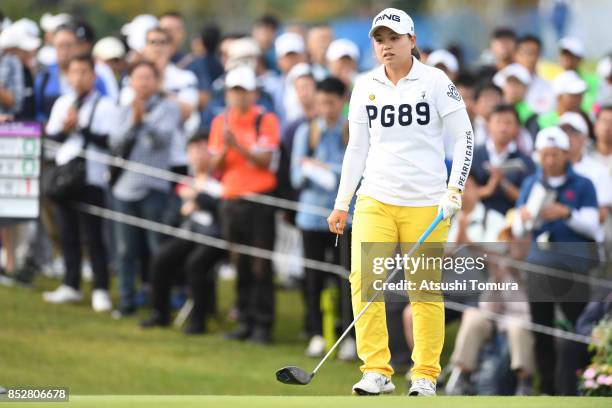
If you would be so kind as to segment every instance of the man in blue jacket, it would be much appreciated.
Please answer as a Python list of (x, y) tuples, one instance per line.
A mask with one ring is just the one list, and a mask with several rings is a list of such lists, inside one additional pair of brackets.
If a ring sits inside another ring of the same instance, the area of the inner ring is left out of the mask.
[[(573, 328), (589, 297), (589, 287), (567, 278), (560, 278), (560, 273), (567, 272), (586, 275), (593, 266), (593, 261), (596, 257), (595, 237), (598, 226), (598, 207), (595, 190), (591, 181), (574, 173), (569, 160), (569, 140), (567, 135), (560, 127), (550, 127), (539, 132), (536, 139), (536, 149), (539, 156), (540, 166), (534, 175), (526, 179), (522, 186), (517, 204), (520, 216), (515, 218), (513, 233), (518, 236), (532, 233), (532, 244), (526, 262), (546, 267), (551, 275), (544, 275), (530, 268), (528, 272), (527, 281), (530, 299), (530, 308), (533, 322), (541, 325), (552, 326), (555, 319), (555, 302), (559, 305), (567, 322)], [(556, 395), (554, 380), (557, 357), (553, 337), (536, 333), (536, 358), (541, 380), (541, 393)], [(537, 196), (549, 198), (538, 199)]]

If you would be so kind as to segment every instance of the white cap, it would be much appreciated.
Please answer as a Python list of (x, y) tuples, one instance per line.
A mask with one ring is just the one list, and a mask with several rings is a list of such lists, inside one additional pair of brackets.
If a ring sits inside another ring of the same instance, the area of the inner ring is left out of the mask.
[(146, 44), (146, 36), (149, 30), (158, 26), (159, 24), (158, 20), (155, 16), (148, 14), (143, 14), (137, 16), (130, 22), (122, 26), (121, 33), (127, 37), (127, 43), (130, 48), (138, 52), (142, 51)]
[(228, 49), (228, 58), (232, 59), (236, 58), (259, 57), (261, 54), (261, 49), (258, 44), (253, 38), (249, 37), (245, 37), (232, 41)]
[(115, 58), (122, 58), (125, 56), (126, 52), (124, 45), (120, 40), (114, 37), (105, 37), (97, 41), (92, 50), (92, 54), (94, 57), (104, 61), (109, 60)]
[(588, 127), (587, 123), (583, 117), (583, 116), (576, 112), (566, 112), (560, 116), (558, 126), (560, 127), (566, 125), (570, 126), (581, 134), (586, 136), (588, 133)]
[(507, 66), (501, 70), (497, 72), (493, 78), (493, 83), (499, 87), (504, 87), (508, 78), (516, 78), (527, 87), (531, 81), (531, 75), (527, 69), (522, 64), (514, 63)]
[(255, 73), (253, 69), (247, 66), (240, 66), (231, 70), (226, 74), (225, 79), (225, 88), (228, 89), (239, 87), (244, 89), (248, 91), (254, 91), (256, 88), (256, 78)]
[(41, 40), (37, 36), (33, 36), (25, 30), (28, 29), (22, 25), (13, 24), (3, 30), (0, 34), (0, 49), (17, 48), (26, 51), (33, 51), (39, 48), (41, 44)]
[(439, 49), (432, 52), (428, 57), (426, 61), (428, 65), (433, 66), (440, 64), (445, 66), (447, 70), (455, 73), (459, 71), (459, 66), (457, 58), (453, 54), (448, 51), (444, 49)]
[(72, 17), (66, 13), (62, 13), (55, 15), (48, 13), (44, 13), (40, 20), (40, 25), (42, 29), (46, 32), (53, 32), (62, 25), (70, 23), (72, 21)]
[(279, 58), (284, 56), (290, 53), (296, 53), (300, 54), (304, 53), (305, 49), (304, 41), (301, 35), (293, 32), (288, 32), (281, 35), (276, 39), (274, 44), (275, 48), (276, 57)]
[(12, 23), (11, 26), (15, 27), (15, 26), (19, 28), (23, 33), (31, 37), (40, 37), (40, 31), (38, 26), (36, 22), (30, 19), (22, 18)]
[(545, 148), (550, 147), (556, 147), (566, 151), (569, 150), (569, 139), (567, 135), (561, 128), (555, 126), (540, 130), (537, 135), (536, 140), (535, 148), (539, 151)]
[(553, 88), (556, 95), (567, 94), (580, 94), (584, 93), (587, 89), (587, 85), (579, 76), (575, 71), (564, 71), (555, 78), (553, 82)]
[(377, 15), (372, 21), (372, 25), (368, 35), (371, 37), (376, 29), (380, 27), (387, 27), (398, 34), (408, 34), (412, 36), (415, 36), (414, 23), (410, 16), (404, 11), (394, 8), (386, 8)]
[(299, 78), (303, 76), (312, 75), (312, 70), (309, 64), (303, 62), (295, 65), (291, 69), (287, 75), (287, 79), (288, 83), (292, 83)]
[(597, 73), (600, 78), (605, 79), (610, 78), (612, 75), (612, 58), (611, 56), (607, 56), (598, 62), (597, 69), (596, 68)]
[(574, 37), (563, 37), (559, 42), (559, 49), (564, 50), (569, 52), (575, 56), (582, 58), (585, 56), (585, 49), (583, 43), (578, 39)]
[(335, 61), (340, 59), (343, 57), (348, 57), (355, 61), (359, 61), (360, 56), (360, 52), (358, 46), (354, 42), (347, 39), (336, 39), (330, 43), (326, 53), (326, 59), (329, 61)]

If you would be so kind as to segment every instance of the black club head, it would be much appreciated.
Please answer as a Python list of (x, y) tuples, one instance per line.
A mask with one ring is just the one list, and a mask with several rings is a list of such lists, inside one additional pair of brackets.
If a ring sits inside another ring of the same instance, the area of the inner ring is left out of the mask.
[(309, 384), (314, 375), (310, 374), (298, 367), (294, 366), (288, 366), (277, 370), (276, 375), (277, 380), (285, 384), (298, 385), (305, 385)]

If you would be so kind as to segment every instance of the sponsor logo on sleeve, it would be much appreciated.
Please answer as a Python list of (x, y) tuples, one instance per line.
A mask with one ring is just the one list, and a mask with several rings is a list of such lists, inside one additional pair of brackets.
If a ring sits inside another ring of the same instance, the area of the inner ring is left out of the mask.
[(447, 96), (449, 96), (451, 98), (457, 100), (455, 101), (459, 101), (461, 100), (461, 96), (455, 85), (451, 84), (448, 85), (448, 89)]

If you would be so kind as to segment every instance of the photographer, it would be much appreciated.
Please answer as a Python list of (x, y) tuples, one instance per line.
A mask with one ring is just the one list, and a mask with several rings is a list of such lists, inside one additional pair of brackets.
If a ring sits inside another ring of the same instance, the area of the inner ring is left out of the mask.
[[(75, 158), (82, 150), (86, 149), (104, 153), (108, 153), (108, 135), (117, 116), (117, 109), (114, 103), (109, 97), (103, 96), (95, 89), (95, 80), (94, 61), (87, 55), (74, 57), (69, 63), (67, 72), (70, 85), (74, 92), (62, 96), (54, 103), (46, 130), (49, 138), (63, 143), (56, 155), (55, 160), (58, 166), (64, 165)], [(47, 302), (54, 303), (78, 302), (83, 298), (79, 289), (80, 285), (82, 257), (81, 250), (80, 223), (82, 222), (87, 238), (88, 251), (94, 275), (94, 290), (92, 296), (92, 306), (95, 311), (110, 311), (112, 304), (108, 293), (109, 281), (107, 251), (103, 236), (102, 219), (96, 216), (78, 212), (71, 201), (57, 203), (60, 225), (60, 236), (65, 268), (64, 284), (52, 292), (45, 292), (44, 298)], [(80, 195), (80, 201), (101, 207), (105, 207), (106, 165), (93, 161), (86, 161), (86, 186)]]

